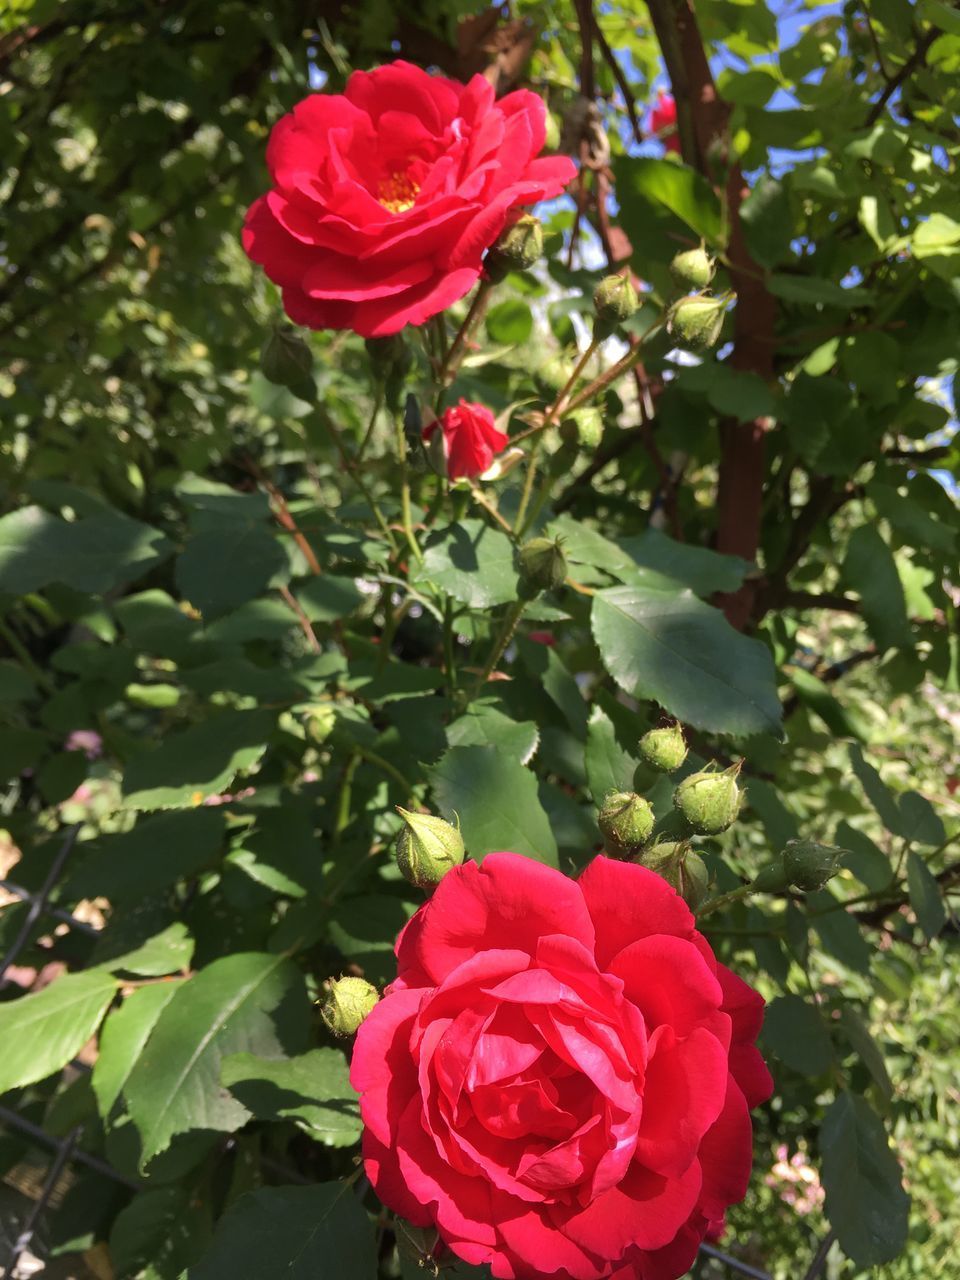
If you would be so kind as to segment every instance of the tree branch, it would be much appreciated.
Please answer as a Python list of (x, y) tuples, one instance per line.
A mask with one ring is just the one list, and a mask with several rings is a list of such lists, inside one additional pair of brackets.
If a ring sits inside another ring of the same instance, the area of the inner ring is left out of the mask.
[(872, 106), (866, 119), (866, 127), (872, 127), (882, 114), (888, 103), (896, 92), (921, 64), (925, 61), (927, 52), (940, 32), (936, 27), (931, 27), (918, 42), (913, 53), (893, 78), (888, 81), (876, 102)]

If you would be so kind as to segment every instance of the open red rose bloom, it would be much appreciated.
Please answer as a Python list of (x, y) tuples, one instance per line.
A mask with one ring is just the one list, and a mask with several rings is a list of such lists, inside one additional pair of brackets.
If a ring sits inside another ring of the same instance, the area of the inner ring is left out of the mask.
[(360, 1028), (353, 1055), (352, 1081), (362, 1096), (365, 1168), (382, 1202), (419, 1227), (434, 1225), (451, 1250), (472, 1264), (489, 1263), (497, 1280), (672, 1280), (690, 1267), (701, 1239), (720, 1230), (726, 1208), (744, 1196), (752, 1163), (751, 1107), (770, 1096), (771, 1080), (754, 1043), (762, 1018), (762, 998), (716, 960), (683, 900), (656, 873), (599, 856), (576, 882), (525, 857), (499, 852), (449, 872), (397, 940), (399, 976)]
[(464, 296), (480, 276), (482, 256), (522, 207), (559, 194), (576, 173), (569, 157), (538, 157), (545, 141), (545, 106), (534, 93), (519, 89), (496, 102), (491, 84), (478, 74), (466, 86), (400, 62), (351, 74), (343, 95), (314, 94), (300, 103), (274, 127), (266, 156), (274, 187), (250, 207), (243, 234), (244, 249), (282, 289), (284, 309), (294, 322), (313, 328), (350, 329), (365, 337), (390, 335), (408, 324), (418, 325)]

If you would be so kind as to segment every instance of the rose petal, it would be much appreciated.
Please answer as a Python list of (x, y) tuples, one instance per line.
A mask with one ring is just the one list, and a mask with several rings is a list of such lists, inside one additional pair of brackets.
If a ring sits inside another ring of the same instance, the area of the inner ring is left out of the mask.
[(689, 938), (694, 926), (694, 918), (685, 903), (662, 878), (646, 868), (600, 856), (592, 861), (579, 878), (578, 883), (596, 930), (596, 955), (600, 969), (606, 969), (614, 956), (637, 940), (651, 935), (666, 934)]
[(623, 979), (625, 995), (636, 1004), (643, 1014), (649, 1033), (662, 1024), (671, 1025), (679, 1036), (685, 1036), (695, 1027), (707, 1021), (719, 1010), (723, 995), (722, 988), (694, 946), (684, 939), (668, 935), (654, 935), (640, 940), (625, 948), (610, 962), (609, 971)]
[(670, 1028), (665, 1026), (657, 1030), (651, 1040), (643, 1099), (643, 1112), (637, 1138), (636, 1159), (651, 1170), (674, 1177), (683, 1173), (695, 1159), (703, 1136), (718, 1117), (724, 1104), (728, 1071), (726, 1052), (713, 1035), (699, 1027), (684, 1039), (678, 1041)]
[(672, 1241), (696, 1205), (701, 1186), (701, 1168), (695, 1160), (680, 1177), (662, 1177), (633, 1164), (622, 1182), (559, 1224), (563, 1234), (582, 1247), (612, 1261), (618, 1261), (629, 1247), (638, 1246), (645, 1250), (660, 1248)]

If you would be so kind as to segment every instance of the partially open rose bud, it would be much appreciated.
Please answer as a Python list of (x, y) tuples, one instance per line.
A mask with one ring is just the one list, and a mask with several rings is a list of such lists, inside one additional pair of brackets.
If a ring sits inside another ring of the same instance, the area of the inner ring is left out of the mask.
[(567, 564), (559, 539), (539, 537), (530, 540), (518, 550), (518, 566), (521, 598), (530, 599), (544, 591), (557, 589), (565, 582), (568, 572)]
[(511, 271), (528, 269), (538, 261), (543, 252), (543, 229), (540, 220), (526, 213), (504, 231), (489, 252), (484, 264), (487, 273), (494, 282), (499, 282)]
[(650, 849), (641, 853), (636, 860), (665, 879), (695, 912), (706, 895), (709, 882), (709, 873), (701, 857), (684, 841), (664, 841), (656, 844)]
[(722, 772), (707, 770), (689, 776), (680, 783), (674, 795), (674, 803), (694, 831), (702, 835), (714, 835), (725, 831), (736, 820), (742, 801), (742, 794), (736, 780), (739, 770), (738, 765)]
[(422, 889), (433, 889), (450, 869), (461, 864), (465, 856), (465, 847), (459, 828), (434, 815), (397, 808), (404, 822), (396, 844), (396, 859), (401, 872), (410, 883)]
[(617, 326), (635, 314), (639, 305), (638, 295), (628, 272), (606, 276), (599, 284), (594, 292), (595, 324), (595, 333), (604, 337), (613, 333)]
[(613, 792), (606, 797), (598, 815), (598, 825), (604, 838), (605, 849), (611, 856), (623, 859), (632, 858), (640, 851), (652, 832), (655, 824), (655, 818), (652, 808), (646, 799), (632, 792)]
[(670, 273), (676, 285), (685, 291), (694, 289), (703, 290), (709, 285), (714, 275), (716, 267), (715, 261), (701, 247), (678, 253), (670, 263)]
[(823, 888), (840, 869), (842, 856), (846, 851), (836, 847), (824, 845), (811, 840), (790, 840), (782, 852), (783, 867), (790, 885), (803, 891), (815, 891)]
[(715, 345), (721, 333), (728, 300), (704, 294), (695, 294), (678, 299), (669, 310), (667, 316), (667, 330), (683, 345), (695, 351), (703, 351)]
[(674, 721), (674, 724), (650, 730), (640, 738), (639, 749), (642, 760), (652, 768), (660, 772), (670, 773), (680, 768), (687, 757), (687, 747), (680, 724)]
[(325, 998), (320, 1006), (321, 1017), (330, 1031), (338, 1037), (347, 1037), (356, 1033), (362, 1023), (378, 1002), (379, 995), (375, 987), (364, 979), (353, 976), (344, 976), (335, 980), (329, 980), (325, 985)]

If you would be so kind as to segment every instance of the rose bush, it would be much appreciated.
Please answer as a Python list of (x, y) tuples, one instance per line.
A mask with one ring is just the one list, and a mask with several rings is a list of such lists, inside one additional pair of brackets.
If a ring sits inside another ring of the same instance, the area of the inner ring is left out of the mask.
[(454, 1253), (474, 1264), (489, 1263), (497, 1280), (673, 1279), (688, 1269), (704, 1236), (721, 1230), (726, 1207), (744, 1197), (751, 1167), (752, 1133), (749, 1109), (770, 1095), (771, 1080), (755, 1045), (764, 1003), (758, 994), (717, 961), (684, 902), (659, 876), (639, 866), (597, 857), (577, 881), (513, 853), (497, 853), (449, 872), (397, 939), (398, 977), (360, 1029), (353, 1054), (352, 1081), (361, 1095), (366, 1171), (382, 1201), (418, 1227), (433, 1225)]
[(470, 403), (461, 397), (458, 405), (449, 407), (440, 418), (428, 424), (423, 431), (424, 442), (428, 445), (439, 429), (442, 437), (443, 456), (447, 477), (451, 480), (482, 475), (493, 463), (494, 455), (503, 451), (509, 443), (509, 436), (497, 428), (491, 411), (483, 405)]
[(466, 85), (425, 72), (405, 61), (351, 74), (343, 95), (314, 94), (298, 104), (273, 130), (266, 158), (274, 186), (249, 209), (243, 233), (244, 249), (282, 290), (284, 309), (294, 322), (313, 328), (351, 329), (366, 337), (390, 335), (408, 324), (420, 324), (464, 296), (481, 275), (483, 254), (522, 207), (559, 194), (576, 173), (568, 157), (538, 157), (545, 140), (545, 106), (536, 94), (522, 89), (495, 100), (492, 85), (479, 74)]

